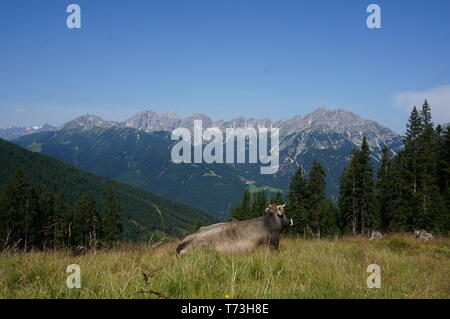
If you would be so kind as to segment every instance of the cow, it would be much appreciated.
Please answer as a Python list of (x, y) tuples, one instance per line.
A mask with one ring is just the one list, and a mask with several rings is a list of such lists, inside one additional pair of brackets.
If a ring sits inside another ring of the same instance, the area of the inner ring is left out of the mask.
[(288, 217), (284, 209), (285, 205), (270, 204), (265, 210), (266, 216), (240, 221), (224, 222), (199, 228), (196, 232), (184, 238), (176, 249), (177, 254), (183, 255), (192, 250), (205, 248), (225, 253), (242, 253), (254, 251), (257, 247), (263, 246), (273, 251), (278, 249), (280, 232), (285, 228), (293, 225), (293, 220)]

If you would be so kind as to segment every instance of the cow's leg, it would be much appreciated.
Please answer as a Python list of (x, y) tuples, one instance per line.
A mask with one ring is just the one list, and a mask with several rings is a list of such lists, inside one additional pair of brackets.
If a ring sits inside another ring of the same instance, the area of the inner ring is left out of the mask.
[(278, 251), (279, 243), (279, 238), (277, 237), (272, 237), (269, 242), (268, 245), (268, 249), (271, 251)]

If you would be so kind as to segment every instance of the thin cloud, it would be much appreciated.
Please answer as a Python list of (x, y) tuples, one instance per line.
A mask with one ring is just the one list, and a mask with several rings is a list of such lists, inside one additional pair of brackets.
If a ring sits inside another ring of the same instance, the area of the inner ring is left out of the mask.
[(28, 106), (24, 106), (22, 107), (18, 107), (16, 108), (16, 112), (21, 113), (29, 113), (33, 111), (33, 108)]
[(427, 99), (431, 109), (433, 120), (437, 124), (441, 123), (450, 122), (450, 85), (444, 85), (427, 90), (423, 91), (413, 91), (401, 92), (395, 95), (395, 105), (400, 108), (407, 110), (408, 112), (415, 106), (419, 108), (422, 106), (424, 100)]

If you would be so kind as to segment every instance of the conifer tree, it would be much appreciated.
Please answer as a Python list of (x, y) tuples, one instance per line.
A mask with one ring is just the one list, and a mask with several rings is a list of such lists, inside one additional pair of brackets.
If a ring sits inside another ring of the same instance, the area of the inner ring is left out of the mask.
[(348, 165), (344, 170), (341, 179), (339, 201), (339, 206), (343, 222), (343, 228), (344, 232), (349, 232), (351, 231), (354, 236), (358, 233), (359, 214), (358, 207), (358, 200), (357, 193), (358, 195), (357, 182), (357, 159), (359, 151), (355, 149), (352, 152), (351, 159)]
[(420, 148), (418, 153), (419, 179), (418, 201), (419, 207), (417, 211), (418, 215), (416, 219), (417, 223), (416, 227), (424, 229), (438, 228), (435, 222), (437, 218), (436, 214), (440, 214), (442, 200), (437, 183), (438, 157), (438, 150), (437, 143), (438, 139), (431, 120), (431, 114), (430, 107), (426, 99), (425, 100), (420, 114), (422, 125), (422, 133), (419, 138)]
[(412, 175), (408, 169), (408, 163), (410, 160), (405, 151), (401, 151), (391, 160), (390, 171), (390, 179), (392, 199), (387, 204), (390, 213), (388, 231), (410, 231), (412, 226), (412, 217), (413, 215), (411, 211), (413, 209), (415, 197), (411, 185), (411, 177)]
[(245, 220), (250, 218), (251, 216), (251, 204), (250, 193), (248, 189), (246, 189), (243, 194), (243, 196), (242, 200), (230, 213), (230, 217), (237, 220)]
[(265, 191), (264, 189), (254, 194), (253, 193), (253, 198), (251, 210), (252, 210), (251, 218), (259, 217), (265, 215), (265, 209), (267, 206), (267, 200)]
[(26, 179), (22, 171), (17, 170), (14, 179), (8, 184), (4, 190), (2, 200), (2, 205), (3, 210), (1, 224), (3, 245), (7, 246), (11, 244), (26, 251), (34, 244), (37, 236), (36, 218), (39, 214), (39, 199), (35, 189)]
[(54, 197), (52, 193), (47, 190), (44, 195), (41, 201), (40, 206), (40, 214), (36, 217), (37, 236), (36, 241), (36, 246), (43, 248), (49, 247), (51, 245), (52, 237), (52, 221), (54, 214)]
[(236, 202), (231, 208), (229, 214), (230, 219), (233, 220), (240, 220), (240, 202)]
[(322, 166), (316, 161), (314, 161), (312, 167), (311, 171), (309, 175), (306, 191), (308, 200), (306, 203), (306, 208), (310, 213), (310, 224), (312, 225), (313, 231), (319, 239), (321, 235), (323, 216), (323, 206), (325, 199), (325, 172)]
[(406, 133), (403, 139), (404, 145), (403, 154), (399, 158), (401, 166), (402, 172), (401, 182), (405, 184), (407, 187), (401, 195), (399, 204), (406, 208), (408, 215), (407, 225), (417, 225), (417, 217), (419, 214), (419, 197), (418, 192), (419, 188), (420, 172), (419, 164), (420, 140), (423, 130), (422, 119), (415, 106), (411, 113), (407, 126)]
[(63, 193), (59, 193), (56, 197), (54, 204), (54, 214), (52, 220), (52, 237), (53, 248), (56, 249), (70, 246), (70, 232), (72, 224), (71, 216), (67, 207), (64, 197)]
[(243, 199), (241, 205), (241, 210), (242, 218), (243, 220), (248, 219), (251, 217), (251, 205), (250, 196), (250, 192), (248, 189), (244, 191)]
[(339, 219), (339, 210), (332, 201), (328, 200), (324, 200), (321, 205), (321, 220), (320, 227), (321, 237), (325, 236), (334, 237), (340, 234)]
[(260, 210), (258, 215), (260, 216), (264, 216), (265, 214), (265, 210), (268, 206), (268, 202), (266, 194), (266, 191), (263, 189), (262, 191), (258, 193), (257, 201), (258, 209)]
[(377, 214), (380, 219), (380, 230), (385, 230), (389, 227), (389, 223), (391, 219), (391, 213), (389, 205), (392, 199), (392, 189), (391, 180), (392, 176), (390, 174), (391, 164), (391, 160), (388, 148), (384, 147), (382, 150), (381, 162), (377, 173), (376, 190), (375, 188), (376, 206)]
[(361, 217), (361, 233), (366, 233), (370, 235), (371, 231), (375, 228), (378, 228), (380, 223), (379, 218), (375, 209), (374, 194), (374, 189), (373, 170), (370, 158), (370, 153), (369, 146), (366, 140), (366, 137), (364, 136), (362, 141), (361, 150), (359, 154), (359, 158), (358, 165), (360, 170), (361, 176), (361, 184), (359, 197), (360, 201)]
[(122, 209), (120, 203), (116, 197), (114, 189), (112, 184), (109, 184), (107, 189), (106, 206), (106, 211), (104, 215), (104, 221), (102, 230), (103, 232), (103, 239), (108, 245), (112, 246), (116, 244), (122, 240), (123, 224), (123, 220), (121, 211)]
[(96, 203), (95, 199), (89, 195), (85, 195), (76, 202), (73, 218), (73, 231), (72, 236), (74, 245), (78, 246), (82, 246), (92, 248), (96, 248), (97, 244), (100, 221), (99, 216), (97, 212)]
[(288, 203), (287, 210), (291, 218), (295, 221), (293, 227), (289, 228), (289, 232), (293, 234), (306, 236), (306, 230), (310, 227), (309, 222), (309, 217), (305, 208), (305, 202), (307, 201), (306, 194), (306, 180), (304, 176), (304, 171), (301, 165), (296, 171), (290, 182), (288, 198)]
[(280, 191), (276, 191), (278, 192), (275, 192), (273, 196), (271, 197), (270, 202), (272, 204), (283, 204), (284, 202), (283, 196), (282, 195)]
[(370, 152), (368, 144), (364, 135), (360, 150), (354, 150), (349, 165), (344, 171), (341, 179), (340, 196), (339, 206), (345, 222), (344, 226), (347, 231), (350, 229), (355, 236), (357, 233), (370, 234), (371, 230), (378, 227), (379, 223), (379, 218), (375, 209), (374, 195), (373, 190), (374, 187), (372, 166), (370, 160)]
[(441, 143), (439, 149), (439, 164), (438, 177), (439, 175), (438, 184), (442, 198), (444, 209), (442, 210), (441, 223), (441, 228), (442, 232), (448, 236), (450, 236), (450, 126), (448, 126), (445, 131), (442, 135)]

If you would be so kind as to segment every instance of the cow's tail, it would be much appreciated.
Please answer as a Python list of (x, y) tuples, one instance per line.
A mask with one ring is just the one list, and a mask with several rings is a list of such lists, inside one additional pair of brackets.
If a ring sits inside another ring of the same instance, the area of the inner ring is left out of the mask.
[(190, 241), (185, 241), (181, 243), (176, 249), (176, 252), (179, 256), (182, 253), (185, 248), (189, 245)]

